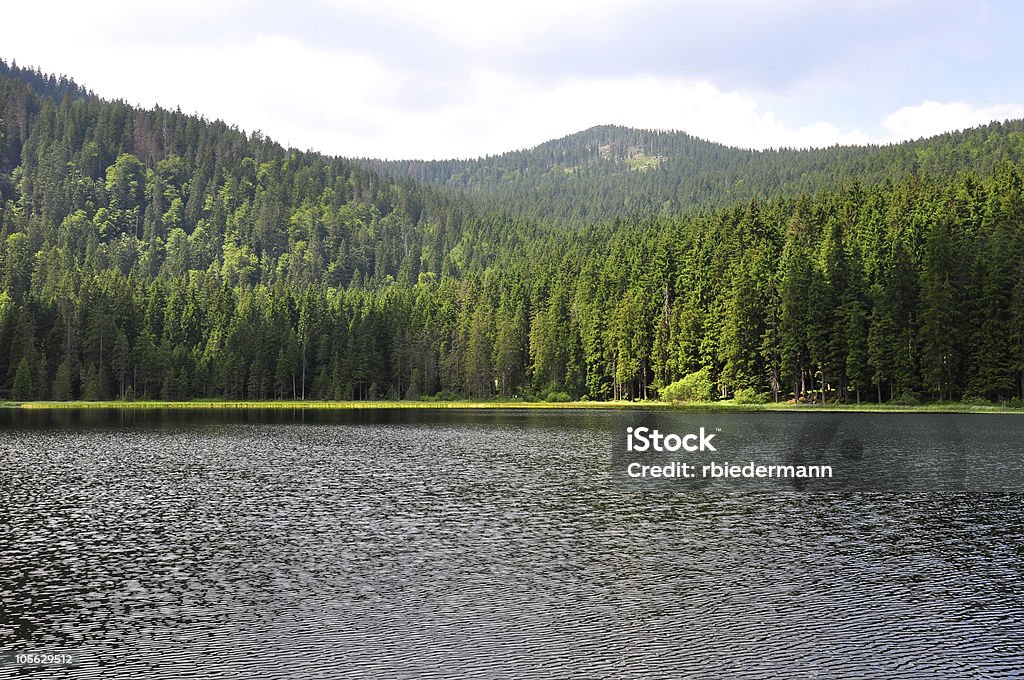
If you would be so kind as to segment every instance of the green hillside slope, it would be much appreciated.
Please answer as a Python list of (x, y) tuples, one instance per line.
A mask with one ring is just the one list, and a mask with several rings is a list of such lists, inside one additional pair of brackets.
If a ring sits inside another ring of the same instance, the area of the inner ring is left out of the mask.
[(429, 161), (363, 161), (367, 166), (390, 174), (463, 191), (509, 213), (545, 220), (584, 222), (645, 213), (683, 214), (701, 208), (714, 208), (782, 195), (811, 194), (855, 181), (870, 185), (898, 182), (913, 176), (944, 181), (967, 169), (987, 174), (1001, 161), (1020, 162), (1024, 157), (1024, 121), (1010, 121), (896, 145), (797, 150), (791, 149), (756, 151), (733, 148), (695, 138), (683, 132), (642, 130), (603, 125), (531, 148), (475, 160)]
[[(605, 400), (651, 398), (829, 401), (1007, 400), (1024, 398), (1024, 188), (1018, 151), (1020, 121), (893, 147), (756, 154), (701, 142), (682, 135), (602, 128), (523, 152), (478, 162), (445, 164), (373, 164), (287, 149), (260, 135), (166, 109), (143, 110), (97, 97), (73, 83), (0, 63), (0, 399), (411, 399), (429, 395)], [(685, 175), (708, 180), (707, 208), (665, 208), (658, 192)], [(505, 182), (505, 169), (516, 163), (522, 184)], [(402, 166), (416, 177), (387, 175)], [(736, 187), (755, 185), (754, 199)], [(544, 186), (534, 176), (559, 178)]]

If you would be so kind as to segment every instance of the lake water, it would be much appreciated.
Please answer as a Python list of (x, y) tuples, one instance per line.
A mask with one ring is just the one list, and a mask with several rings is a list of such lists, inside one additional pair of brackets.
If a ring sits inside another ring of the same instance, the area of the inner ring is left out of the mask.
[[(414, 411), (163, 413), (129, 412), (0, 413), (0, 649), (69, 651), (82, 654), (82, 666), (74, 669), (0, 667), (0, 677), (138, 678), (535, 677), (1021, 677), (1024, 661), (1024, 511), (1019, 493), (824, 493), (628, 492), (611, 483), (611, 436), (619, 415), (602, 411)], [(914, 414), (857, 414), (864, 432), (887, 428), (904, 442), (893, 456), (931, 455), (913, 442), (934, 441), (935, 417)], [(806, 421), (786, 420), (785, 414), (715, 414), (724, 431), (806, 432)], [(969, 415), (956, 428), (1001, 432), (1007, 442), (1024, 442), (1024, 417)]]

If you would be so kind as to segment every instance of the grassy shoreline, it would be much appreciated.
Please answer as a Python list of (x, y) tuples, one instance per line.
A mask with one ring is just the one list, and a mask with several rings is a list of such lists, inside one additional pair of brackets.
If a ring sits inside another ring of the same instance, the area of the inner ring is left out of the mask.
[(622, 410), (645, 409), (709, 412), (719, 411), (827, 412), (958, 413), (1011, 413), (1024, 414), (1024, 409), (997, 404), (986, 405), (951, 402), (919, 405), (861, 404), (832, 405), (779, 403), (755, 404), (739, 404), (731, 401), (673, 404), (661, 402), (621, 401), (529, 402), (518, 400), (464, 401), (398, 401), (392, 400), (370, 401), (256, 401), (228, 400), (166, 401), (158, 400), (124, 401), (59, 401), (0, 402), (0, 408), (34, 410), (80, 409), (159, 410), (279, 409), (342, 410), (367, 409), (558, 409)]

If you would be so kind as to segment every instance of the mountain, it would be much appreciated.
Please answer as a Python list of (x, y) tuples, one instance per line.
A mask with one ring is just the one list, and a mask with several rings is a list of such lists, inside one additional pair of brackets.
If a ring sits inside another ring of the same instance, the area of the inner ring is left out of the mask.
[(1024, 400), (1024, 177), (1019, 120), (896, 146), (765, 152), (738, 151), (675, 133), (598, 128), (528, 150), (475, 161), (386, 163), (299, 152), (227, 124), (160, 108), (144, 109), (101, 98), (70, 81), (0, 63), (0, 399), (350, 399), (447, 397), (600, 400), (661, 398), (819, 401)]
[(368, 167), (392, 175), (464, 192), (499, 210), (536, 219), (583, 223), (635, 214), (658, 213), (679, 214), (783, 195), (811, 194), (855, 182), (871, 185), (898, 182), (912, 176), (946, 180), (965, 170), (988, 174), (1001, 161), (1020, 162), (1024, 157), (1024, 121), (1015, 120), (888, 146), (834, 146), (826, 149), (757, 151), (734, 148), (696, 138), (683, 132), (635, 129), (610, 125), (596, 127), (524, 150), (472, 160), (420, 161), (361, 161)]
[(118, 252), (118, 257), (138, 258), (133, 271), (155, 278), (167, 258), (174, 259), (187, 236), (189, 264), (204, 270), (227, 245), (240, 248), (242, 260), (255, 262), (251, 276), (266, 283), (280, 278), (346, 286), (356, 278), (364, 282), (402, 276), (415, 281), (421, 271), (443, 272), (443, 256), (463, 239), (463, 220), (476, 220), (472, 232), (499, 243), (504, 231), (490, 232), (486, 222), (456, 195), (405, 179), (386, 177), (346, 159), (287, 149), (258, 133), (248, 134), (223, 123), (160, 108), (145, 111), (118, 101), (105, 101), (71, 81), (0, 63), (0, 202), (7, 204), (6, 229), (18, 231), (23, 223), (35, 250), (63, 229), (75, 231), (74, 242), (84, 248), (93, 236), (101, 246), (129, 236), (145, 246), (142, 253)]

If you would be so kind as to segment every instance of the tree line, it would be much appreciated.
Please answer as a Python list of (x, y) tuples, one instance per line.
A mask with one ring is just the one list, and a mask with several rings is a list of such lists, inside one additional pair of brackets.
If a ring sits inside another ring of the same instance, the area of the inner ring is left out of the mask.
[(842, 182), (813, 193), (751, 200), (685, 214), (662, 210), (568, 226), (480, 206), (455, 190), (383, 175), (358, 163), (280, 147), (265, 137), (175, 111), (139, 109), (99, 99), (66, 83), (9, 68), (0, 75), (0, 399), (225, 398), (252, 399), (415, 399), (430, 396), (631, 399), (671, 396), (680, 383), (699, 388), (688, 398), (745, 398), (816, 401), (1010, 400), (1024, 398), (1024, 182), (1019, 164), (1004, 160), (941, 177), (910, 175), (897, 181)]

